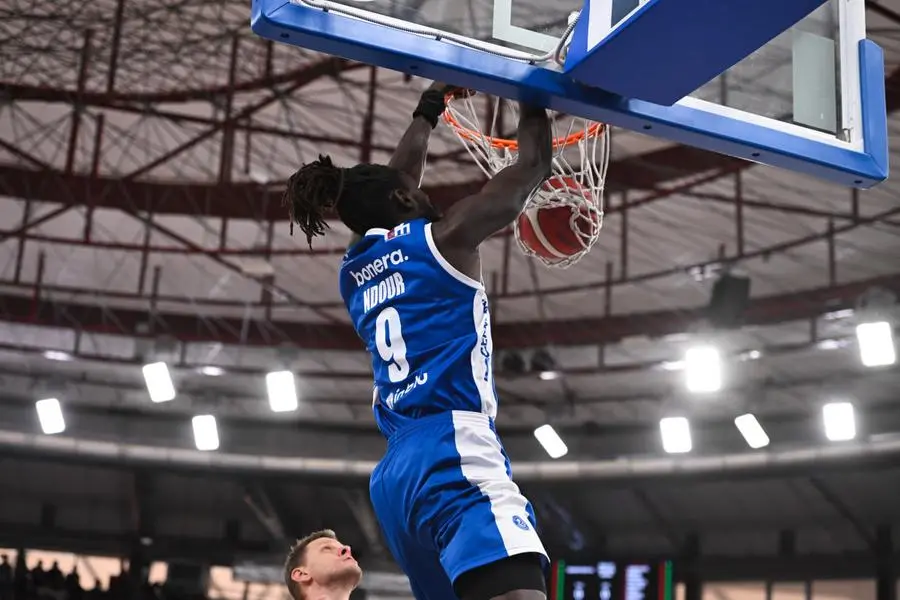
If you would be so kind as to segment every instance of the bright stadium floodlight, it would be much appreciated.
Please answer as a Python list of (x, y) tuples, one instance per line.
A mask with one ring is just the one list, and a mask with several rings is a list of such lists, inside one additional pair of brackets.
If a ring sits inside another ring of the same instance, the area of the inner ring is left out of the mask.
[(898, 307), (896, 295), (892, 291), (877, 287), (869, 289), (859, 297), (854, 313), (856, 317), (856, 334), (859, 350), (861, 363), (866, 367), (880, 367), (893, 365), (897, 359), (893, 330), (898, 313)]
[(752, 414), (748, 413), (735, 418), (735, 425), (744, 438), (750, 448), (755, 449), (760, 449), (769, 445), (770, 439), (756, 417)]
[(225, 370), (220, 367), (212, 365), (207, 365), (205, 366), (200, 366), (197, 370), (200, 374), (211, 377), (217, 377), (221, 376), (225, 374)]
[(556, 459), (560, 458), (568, 453), (568, 448), (564, 442), (555, 430), (550, 424), (546, 424), (539, 427), (534, 430), (534, 436), (552, 459)]
[(295, 378), (293, 372), (287, 370), (269, 372), (266, 376), (266, 381), (267, 391), (270, 407), (273, 412), (287, 412), (297, 410), (298, 406), (298, 399)]
[(73, 360), (73, 356), (66, 352), (55, 350), (47, 350), (42, 353), (44, 357), (50, 360), (67, 362)]
[(50, 398), (37, 401), (35, 405), (40, 425), (44, 434), (48, 435), (52, 435), (64, 432), (66, 427), (60, 403), (57, 398)]
[(849, 402), (835, 402), (824, 405), (822, 412), (826, 437), (831, 441), (836, 442), (853, 440), (856, 436), (855, 413), (853, 405)]
[(192, 422), (195, 444), (196, 448), (201, 451), (213, 451), (219, 449), (219, 438), (217, 430), (217, 424), (215, 416), (206, 414), (208, 415), (198, 415), (193, 417)]
[(859, 349), (861, 362), (866, 367), (877, 367), (893, 365), (896, 361), (896, 351), (893, 336), (893, 327), (889, 321), (877, 321), (857, 324), (856, 333)]
[(690, 427), (688, 419), (684, 417), (668, 417), (660, 420), (660, 430), (664, 452), (671, 454), (687, 453), (692, 450), (692, 441)]
[(167, 402), (173, 400), (176, 396), (176, 392), (166, 362), (156, 362), (144, 365), (142, 370), (146, 386), (152, 402), (157, 403)]
[(697, 346), (687, 350), (685, 357), (686, 386), (689, 391), (695, 393), (710, 393), (719, 391), (722, 386), (722, 371), (721, 358), (718, 350), (712, 346)]

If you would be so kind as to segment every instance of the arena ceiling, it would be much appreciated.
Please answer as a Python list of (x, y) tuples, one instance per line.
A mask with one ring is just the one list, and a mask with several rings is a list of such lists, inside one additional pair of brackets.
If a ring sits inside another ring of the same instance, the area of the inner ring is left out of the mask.
[[(337, 264), (350, 235), (339, 223), (311, 251), (301, 236), (292, 237), (280, 197), (285, 178), (302, 163), (327, 152), (340, 164), (387, 161), (426, 83), (392, 72), (259, 40), (249, 32), (247, 5), (233, 0), (76, 0), (58, 6), (3, 0), (0, 4), (0, 237), (0, 379), (2, 383), (2, 445), (19, 452), (109, 461), (127, 448), (191, 449), (190, 415), (211, 412), (219, 417), (223, 452), (236, 456), (307, 457), (359, 463), (329, 463), (334, 471), (364, 469), (382, 448), (370, 417), (371, 381), (367, 357), (347, 321), (337, 290)], [(821, 402), (833, 397), (851, 398), (860, 408), (863, 439), (883, 438), (900, 429), (900, 370), (863, 370), (853, 340), (853, 307), (872, 286), (900, 292), (900, 185), (893, 179), (873, 190), (856, 193), (801, 176), (616, 130), (613, 139), (604, 230), (592, 253), (569, 270), (548, 270), (523, 256), (508, 231), (486, 243), (485, 280), (494, 305), (496, 349), (524, 354), (549, 350), (561, 376), (545, 382), (534, 373), (497, 373), (502, 406), (499, 422), (515, 462), (543, 458), (530, 431), (548, 421), (561, 429), (574, 461), (660, 455), (657, 420), (668, 413), (686, 414), (697, 424), (696, 453), (746, 452), (731, 420), (750, 410), (769, 426), (773, 449), (824, 443), (817, 427)], [(726, 265), (751, 277), (752, 289), (745, 327), (716, 336), (728, 363), (726, 391), (699, 401), (685, 392), (678, 362), (699, 331), (712, 283)], [(445, 207), (483, 183), (480, 173), (448, 129), (437, 129), (424, 185)], [(890, 136), (900, 128), (900, 2), (868, 3), (869, 35), (885, 49)], [(266, 403), (264, 374), (285, 365), (297, 373), (301, 402), (297, 412), (273, 414)], [(179, 397), (163, 405), (149, 402), (140, 367), (153, 352), (167, 352)], [(47, 395), (61, 398), (69, 426), (55, 450), (40, 439), (32, 402)], [(119, 445), (92, 453), (89, 441)]]

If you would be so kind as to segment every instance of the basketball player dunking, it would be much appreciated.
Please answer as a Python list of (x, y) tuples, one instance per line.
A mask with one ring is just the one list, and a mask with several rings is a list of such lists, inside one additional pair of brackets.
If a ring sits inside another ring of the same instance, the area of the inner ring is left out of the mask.
[(552, 155), (550, 122), (545, 110), (522, 105), (518, 127), (519, 154), (516, 163), (501, 171), (476, 194), (462, 199), (441, 215), (420, 188), (429, 137), (444, 110), (446, 93), (457, 90), (435, 83), (422, 96), (409, 127), (388, 166), (364, 164), (345, 169), (337, 167), (324, 155), (291, 176), (285, 196), (293, 220), (311, 240), (326, 230), (325, 214), (333, 210), (357, 236), (340, 265), (340, 289), (354, 326), (372, 355), (375, 384), (373, 406), (377, 425), (388, 441), (387, 451), (370, 478), (372, 504), (392, 554), (408, 576), (417, 600), (543, 600), (546, 596), (544, 574), (548, 558), (536, 530), (532, 507), (512, 480), (509, 461), (493, 426), (498, 407), (492, 369), (492, 343), (488, 301), (481, 278), (479, 244), (517, 219), (532, 191), (550, 175)]

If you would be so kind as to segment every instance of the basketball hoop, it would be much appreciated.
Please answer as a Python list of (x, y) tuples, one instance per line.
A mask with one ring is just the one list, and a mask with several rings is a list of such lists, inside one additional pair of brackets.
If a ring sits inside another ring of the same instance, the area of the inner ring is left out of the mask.
[[(555, 136), (553, 140), (553, 174), (545, 183), (537, 188), (527, 202), (522, 216), (515, 222), (514, 233), (519, 246), (525, 254), (538, 259), (549, 267), (567, 268), (582, 258), (597, 241), (603, 220), (605, 178), (609, 160), (609, 127), (605, 124), (551, 112)], [(500, 137), (498, 129), (498, 114), (509, 115), (508, 125), (518, 122), (517, 103), (502, 99), (494, 99), (488, 126), (484, 128), (474, 101), (480, 96), (457, 97), (450, 95), (447, 99), (447, 109), (442, 118), (455, 132), (466, 149), (489, 179), (515, 162), (518, 152), (518, 140)], [(536, 249), (532, 239), (538, 226), (544, 219), (539, 216), (555, 221), (566, 218), (571, 232), (566, 232), (572, 239), (561, 249), (550, 246), (542, 234), (538, 235), (550, 249)]]

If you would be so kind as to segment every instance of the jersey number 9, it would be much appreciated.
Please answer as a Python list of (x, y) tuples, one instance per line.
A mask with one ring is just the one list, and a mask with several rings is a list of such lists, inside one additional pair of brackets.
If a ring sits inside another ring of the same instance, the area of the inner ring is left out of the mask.
[(396, 383), (405, 380), (409, 374), (409, 365), (406, 358), (407, 350), (405, 342), (402, 336), (402, 331), (399, 313), (394, 307), (387, 307), (378, 314), (375, 325), (375, 340), (378, 352), (382, 360), (388, 364), (388, 374), (390, 381)]

